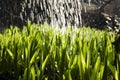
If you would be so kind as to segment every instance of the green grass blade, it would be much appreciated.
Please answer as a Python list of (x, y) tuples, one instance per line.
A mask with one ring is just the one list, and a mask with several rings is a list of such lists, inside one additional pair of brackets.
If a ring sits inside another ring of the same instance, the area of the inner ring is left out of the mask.
[(12, 60), (14, 60), (14, 56), (12, 52), (11, 52), (8, 48), (7, 51)]
[(90, 80), (94, 80), (98, 79), (98, 75), (100, 63), (100, 57), (98, 57), (93, 70), (92, 73)]

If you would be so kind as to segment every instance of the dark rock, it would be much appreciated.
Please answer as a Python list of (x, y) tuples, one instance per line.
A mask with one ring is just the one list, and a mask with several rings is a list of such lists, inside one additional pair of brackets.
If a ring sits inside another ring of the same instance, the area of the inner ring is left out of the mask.
[(83, 13), (82, 16), (83, 25), (88, 26), (93, 28), (104, 29), (104, 27), (108, 24), (106, 23), (107, 19), (104, 17), (105, 16), (100, 13), (95, 11), (93, 12), (91, 12)]
[(83, 23), (83, 26), (88, 26), (94, 28), (100, 29), (101, 30), (106, 29), (113, 30), (117, 32), (119, 31), (119, 24), (117, 23), (119, 23), (114, 16), (111, 16), (102, 12), (103, 11), (96, 10), (92, 10), (94, 11), (91, 11), (84, 13), (81, 14)]

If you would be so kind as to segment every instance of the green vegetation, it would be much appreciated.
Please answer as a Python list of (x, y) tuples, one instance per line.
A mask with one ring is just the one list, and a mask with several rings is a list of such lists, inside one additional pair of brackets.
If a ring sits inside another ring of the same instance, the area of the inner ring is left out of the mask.
[(22, 31), (19, 28), (15, 27), (16, 28), (11, 27), (10, 29), (6, 29), (1, 35), (0, 33), (0, 74), (6, 74), (6, 73), (13, 77), (14, 77), (19, 80), (108, 80), (106, 79), (111, 80), (115, 77), (115, 80), (119, 80), (120, 72), (119, 74), (119, 69), (120, 65), (118, 64), (120, 61), (120, 56), (118, 53), (117, 62), (117, 68), (114, 64), (115, 56), (115, 52), (114, 47), (111, 43), (115, 40), (115, 35), (110, 35), (108, 32), (104, 31), (100, 31), (95, 29), (85, 28), (71, 28), (73, 27), (62, 28), (50, 27), (49, 25), (45, 24), (40, 26), (33, 24), (28, 23), (27, 27), (23, 27)]

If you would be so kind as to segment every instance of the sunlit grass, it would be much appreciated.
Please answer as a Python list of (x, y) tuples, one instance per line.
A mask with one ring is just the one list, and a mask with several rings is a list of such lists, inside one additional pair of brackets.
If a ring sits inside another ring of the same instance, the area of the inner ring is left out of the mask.
[[(100, 31), (95, 29), (88, 28), (82, 27), (84, 28), (77, 28), (67, 27), (61, 28), (55, 27), (51, 27), (47, 24), (41, 25), (30, 24), (30, 21), (27, 26), (23, 28), (22, 32), (19, 28), (15, 27), (15, 28), (12, 27), (1, 34), (0, 35), (0, 74), (7, 73), (7, 72), (12, 76), (17, 77), (17, 79), (22, 80), (46, 80), (50, 79), (55, 80), (102, 80), (106, 80), (111, 77), (111, 76), (117, 80), (119, 80), (119, 74), (120, 76), (119, 69), (119, 64), (117, 63), (118, 64), (117, 69), (114, 64), (113, 66), (115, 53), (113, 44), (111, 43), (114, 41), (115, 35), (111, 36), (108, 32), (104, 31)], [(120, 62), (120, 60), (118, 57), (118, 61)]]

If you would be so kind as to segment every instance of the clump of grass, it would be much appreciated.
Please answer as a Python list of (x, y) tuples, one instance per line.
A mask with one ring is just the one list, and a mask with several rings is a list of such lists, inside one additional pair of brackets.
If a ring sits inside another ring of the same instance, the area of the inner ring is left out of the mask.
[[(119, 74), (120, 76), (119, 69), (119, 63), (117, 69), (114, 64), (113, 66), (115, 53), (113, 45), (111, 43), (114, 41), (115, 35), (111, 36), (108, 32), (104, 31), (100, 31), (95, 29), (88, 28), (82, 27), (84, 28), (80, 28), (64, 27), (65, 28), (52, 27), (46, 24), (42, 25), (38, 25), (32, 24), (31, 26), (30, 21), (27, 26), (22, 29), (24, 30), (20, 31), (20, 29), (16, 27), (14, 28), (12, 27), (1, 34), (0, 35), (0, 74), (7, 73), (17, 79), (22, 80), (50, 80), (48, 79), (57, 80), (100, 80), (104, 79), (105, 80), (111, 77), (111, 76), (117, 80), (119, 80)], [(120, 61), (119, 57), (117, 61)]]

